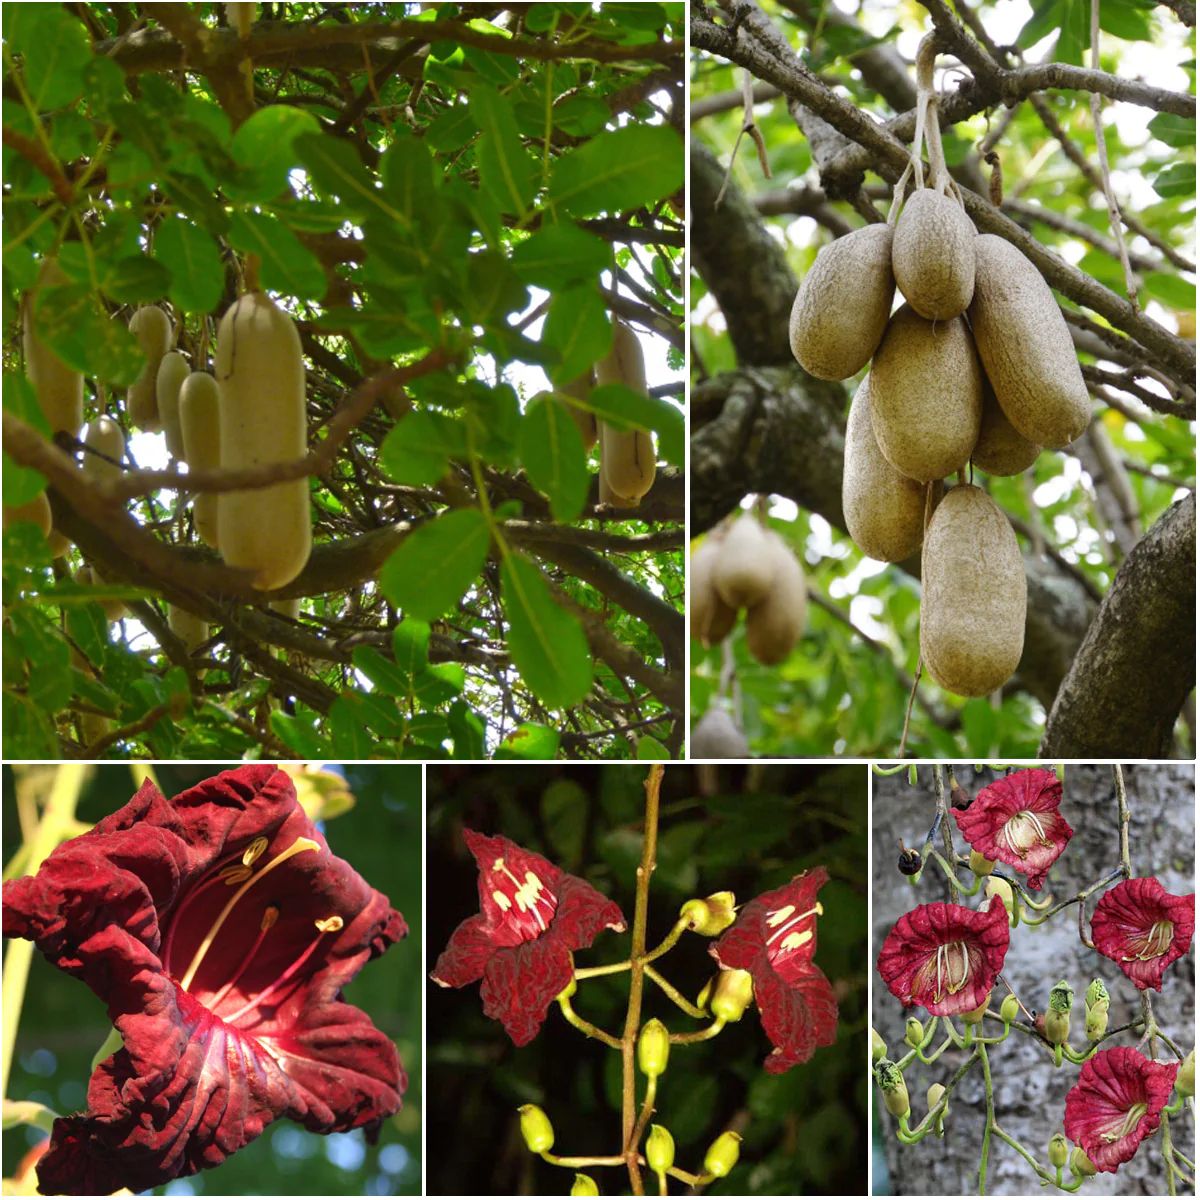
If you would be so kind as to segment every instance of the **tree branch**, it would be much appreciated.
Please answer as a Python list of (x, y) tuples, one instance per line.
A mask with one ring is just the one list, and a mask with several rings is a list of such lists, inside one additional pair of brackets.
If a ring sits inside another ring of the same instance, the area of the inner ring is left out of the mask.
[(1050, 711), (1040, 753), (1047, 758), (1163, 758), (1172, 754), (1174, 725), (1195, 682), (1196, 626), (1196, 550), (1195, 493), (1174, 504), (1141, 540), (1119, 570)]

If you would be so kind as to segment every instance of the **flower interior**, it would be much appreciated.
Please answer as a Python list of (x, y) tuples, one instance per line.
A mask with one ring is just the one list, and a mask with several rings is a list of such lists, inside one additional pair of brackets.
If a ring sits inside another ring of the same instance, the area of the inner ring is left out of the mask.
[(965, 940), (938, 945), (933, 955), (929, 957), (914, 977), (912, 989), (913, 993), (923, 992), (931, 981), (933, 986), (933, 1002), (939, 1003), (949, 995), (955, 995), (965, 987), (971, 976), (971, 955)]
[(1133, 1133), (1148, 1110), (1148, 1104), (1143, 1102), (1135, 1104), (1124, 1113), (1117, 1112), (1108, 1127), (1103, 1130), (1100, 1135), (1102, 1141), (1106, 1143), (1113, 1143)]
[(1170, 950), (1174, 937), (1174, 925), (1170, 920), (1157, 920), (1141, 939), (1131, 940), (1131, 946), (1137, 953), (1122, 956), (1120, 961), (1145, 961), (1162, 956)]
[(1047, 834), (1039, 813), (1026, 809), (1015, 813), (1004, 825), (999, 832), (998, 841), (1013, 854), (1020, 858), (1025, 858), (1036, 843), (1050, 848), (1054, 843)]
[(532, 940), (545, 932), (557, 909), (557, 898), (544, 884), (534, 871), (526, 870), (522, 881), (507, 867), (504, 857), (497, 857), (487, 873), (487, 885), (491, 893), (491, 897), (500, 913), (500, 923), (522, 941)]
[(799, 928), (802, 922), (823, 915), (823, 907), (819, 902), (805, 912), (798, 912), (796, 906), (789, 904), (767, 913), (766, 923), (773, 931), (765, 940), (769, 959), (776, 972), (788, 982), (793, 982), (812, 959), (812, 948), (803, 954), (798, 953), (813, 942), (815, 935), (812, 928)]

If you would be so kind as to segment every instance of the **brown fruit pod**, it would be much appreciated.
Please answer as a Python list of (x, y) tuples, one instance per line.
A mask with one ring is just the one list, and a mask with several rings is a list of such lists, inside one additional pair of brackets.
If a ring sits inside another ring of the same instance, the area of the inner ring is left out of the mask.
[(713, 571), (720, 552), (721, 538), (713, 531), (691, 552), (688, 577), (689, 591), (689, 624), (691, 635), (707, 647), (720, 643), (730, 634), (737, 620), (737, 610), (726, 604), (717, 591), (713, 579)]
[(747, 648), (753, 657), (764, 665), (772, 666), (781, 663), (791, 654), (805, 627), (807, 614), (807, 592), (805, 575), (802, 564), (786, 541), (772, 530), (766, 530), (768, 551), (775, 563), (774, 580), (766, 596), (747, 610), (745, 632)]
[(973, 296), (975, 283), (975, 227), (959, 203), (949, 196), (929, 188), (921, 188), (908, 198), (897, 222), (892, 247), (892, 262), (896, 283), (906, 300), (919, 315), (929, 320), (950, 320), (965, 313)]
[(778, 561), (770, 552), (767, 532), (752, 513), (742, 513), (733, 523), (722, 539), (712, 570), (713, 585), (724, 603), (734, 609), (748, 608), (763, 601), (774, 583)]
[(1042, 448), (1025, 438), (1013, 427), (996, 400), (993, 389), (985, 376), (984, 385), (984, 403), (979, 436), (971, 460), (975, 466), (993, 476), (1017, 476), (1034, 464)]

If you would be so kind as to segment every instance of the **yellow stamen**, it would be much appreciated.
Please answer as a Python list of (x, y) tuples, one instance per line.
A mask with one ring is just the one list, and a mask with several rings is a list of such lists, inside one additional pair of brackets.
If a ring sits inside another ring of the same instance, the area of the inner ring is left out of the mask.
[(502, 911), (506, 912), (511, 908), (512, 903), (508, 896), (503, 892), (498, 889), (492, 893), (493, 900)]
[(249, 878), (252, 873), (251, 868), (240, 864), (233, 864), (222, 869), (218, 875), (227, 886), (234, 886)]
[(813, 940), (813, 933), (810, 931), (795, 931), (787, 936), (782, 943), (782, 948), (786, 951), (793, 951)]
[(1134, 955), (1122, 956), (1121, 961), (1144, 961), (1162, 956), (1170, 949), (1173, 939), (1173, 925), (1169, 920), (1156, 921), (1145, 937), (1134, 946), (1141, 946)]
[(315, 926), (321, 933), (336, 932), (341, 931), (344, 926), (343, 918), (337, 915), (313, 921)]
[(259, 836), (252, 841), (245, 851), (242, 857), (243, 864), (247, 867), (251, 867), (263, 853), (266, 849), (269, 843), (267, 838)]
[(823, 915), (823, 906), (818, 902), (813, 908), (791, 917), (796, 907), (789, 905), (770, 914), (767, 919), (768, 925), (774, 926), (786, 920), (786, 924), (782, 924), (767, 940), (768, 945), (776, 939), (782, 936), (793, 925), (809, 917)]
[(258, 872), (242, 884), (226, 904), (201, 943), (181, 981), (181, 986), (184, 990), (188, 989), (199, 967), (231, 911), (244, 894), (256, 883), (262, 879), (275, 868), (295, 855), (307, 851), (316, 851), (320, 849), (319, 844), (311, 839), (299, 837), (292, 845), (280, 853)]
[(1148, 1110), (1148, 1104), (1140, 1103), (1132, 1106), (1126, 1114), (1123, 1122), (1117, 1130), (1104, 1133), (1101, 1140), (1107, 1143), (1115, 1142), (1133, 1132), (1142, 1118)]

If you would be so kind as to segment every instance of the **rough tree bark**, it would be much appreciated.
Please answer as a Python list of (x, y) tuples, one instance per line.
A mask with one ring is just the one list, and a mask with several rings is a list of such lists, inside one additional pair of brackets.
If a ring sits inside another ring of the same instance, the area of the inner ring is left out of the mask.
[[(1114, 964), (1081, 944), (1074, 907), (1039, 928), (1014, 930), (1003, 974), (1029, 1008), (1044, 1010), (1049, 987), (1065, 976), (1076, 990), (1073, 1044), (1082, 1044), (1082, 992), (1093, 977), (1102, 977), (1111, 995), (1110, 1030), (1139, 1016), (1139, 994)], [(915, 1146), (901, 1146), (892, 1134), (893, 1120), (876, 1105), (876, 1138), (881, 1138), (887, 1166), (886, 1182), (876, 1172), (876, 1190), (898, 1195), (957, 1195), (975, 1192), (983, 1116), (983, 1085), (974, 1070), (955, 1090), (943, 1140), (931, 1136)], [(1193, 891), (1194, 771), (1191, 765), (1164, 764), (1124, 768), (1131, 811), (1131, 855), (1136, 875), (1156, 875), (1167, 889), (1178, 894)], [(873, 778), (873, 959), (896, 918), (918, 904), (947, 899), (938, 874), (929, 871), (915, 889), (896, 869), (897, 838), (920, 845), (933, 817), (930, 769), (924, 768), (917, 789), (909, 788), (905, 774)], [(1061, 1126), (1064, 1099), (1079, 1070), (1067, 1063), (1057, 1071), (1047, 1053), (1022, 1035), (1014, 1034), (991, 1053), (997, 1115), (1005, 1129), (1045, 1161), (1047, 1141)], [(1062, 810), (1076, 832), (1063, 856), (1051, 871), (1044, 891), (1062, 898), (1099, 878), (1118, 865), (1115, 794), (1109, 766), (1067, 766)], [(1194, 950), (1168, 968), (1162, 993), (1152, 993), (1155, 1019), (1186, 1050), (1192, 1046), (1195, 1007)], [(1143, 1143), (1136, 1156), (1115, 1174), (1099, 1174), (1086, 1185), (1088, 1194), (1166, 1195), (1165, 1175), (1157, 1138)], [(1004, 1144), (993, 1141), (989, 1165), (990, 1195), (1032, 1195), (1041, 1191), (1028, 1165)], [(897, 1057), (903, 1044), (905, 1011), (873, 974), (873, 1024)], [(916, 1119), (924, 1115), (928, 1084), (946, 1079), (965, 1059), (956, 1051), (929, 1068), (916, 1064), (905, 1073)], [(955, 766), (956, 775), (972, 796), (997, 773)], [(1172, 1121), (1172, 1137), (1190, 1157), (1194, 1130), (1189, 1118)], [(1138, 1039), (1125, 1033), (1109, 1045), (1135, 1045)], [(1002, 985), (994, 993), (997, 1003), (1006, 992)], [(1086, 904), (1088, 922), (1096, 903)]]

